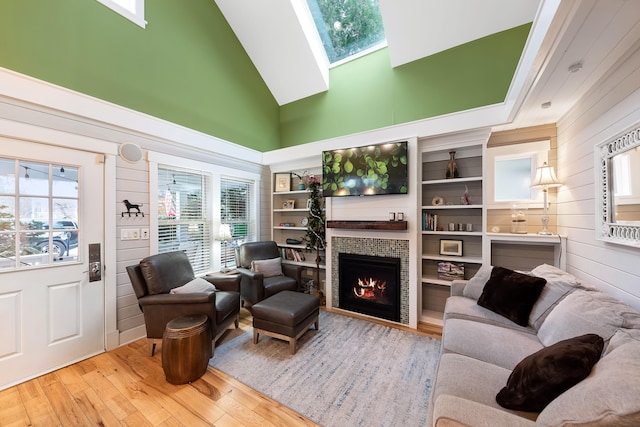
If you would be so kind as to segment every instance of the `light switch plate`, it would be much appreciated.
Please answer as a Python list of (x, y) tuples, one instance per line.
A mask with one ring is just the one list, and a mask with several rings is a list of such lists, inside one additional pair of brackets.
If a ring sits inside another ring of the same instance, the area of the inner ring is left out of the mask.
[(140, 230), (139, 228), (135, 228), (133, 229), (121, 229), (121, 240), (135, 240), (140, 239)]

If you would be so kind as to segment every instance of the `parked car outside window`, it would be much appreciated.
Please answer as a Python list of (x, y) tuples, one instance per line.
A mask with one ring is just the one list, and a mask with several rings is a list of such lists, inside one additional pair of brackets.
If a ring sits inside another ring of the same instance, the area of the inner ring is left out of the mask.
[[(68, 255), (70, 251), (78, 246), (78, 227), (76, 221), (66, 220), (54, 221), (52, 231), (52, 251), (55, 258)], [(26, 244), (31, 248), (30, 252), (35, 253), (49, 253), (49, 232), (43, 232), (41, 233), (30, 234)], [(48, 222), (40, 222), (32, 221), (33, 230), (49, 230)]]

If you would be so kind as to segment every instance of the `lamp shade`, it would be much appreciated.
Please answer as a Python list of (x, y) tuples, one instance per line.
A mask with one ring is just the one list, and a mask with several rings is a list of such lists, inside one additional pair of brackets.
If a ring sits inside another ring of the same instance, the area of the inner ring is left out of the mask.
[(217, 240), (222, 241), (229, 241), (233, 239), (231, 232), (230, 224), (221, 224), (220, 226)]
[(552, 166), (548, 166), (544, 161), (543, 166), (537, 168), (536, 175), (531, 187), (558, 187), (562, 185), (558, 180), (555, 174), (555, 170)]

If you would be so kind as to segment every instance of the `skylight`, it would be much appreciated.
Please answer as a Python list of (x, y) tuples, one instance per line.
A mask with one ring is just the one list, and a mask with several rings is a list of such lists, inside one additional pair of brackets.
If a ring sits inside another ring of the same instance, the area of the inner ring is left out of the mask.
[(378, 0), (307, 0), (309, 8), (330, 63), (332, 65), (359, 56), (363, 53), (385, 45), (386, 41)]

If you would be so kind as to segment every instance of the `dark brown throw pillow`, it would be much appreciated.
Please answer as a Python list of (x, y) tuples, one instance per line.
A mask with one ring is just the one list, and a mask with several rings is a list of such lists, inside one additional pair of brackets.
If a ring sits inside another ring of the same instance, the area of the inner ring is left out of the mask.
[(485, 285), (477, 304), (501, 315), (521, 326), (527, 326), (530, 313), (535, 303), (539, 297), (546, 283), (546, 279), (519, 273), (509, 269), (495, 266), (491, 272), (491, 276)]
[(600, 358), (604, 344), (603, 338), (595, 334), (587, 334), (558, 342), (524, 358), (513, 370), (505, 386), (496, 396), (496, 402), (504, 408), (523, 411), (540, 412), (552, 401), (561, 394), (587, 377)]

